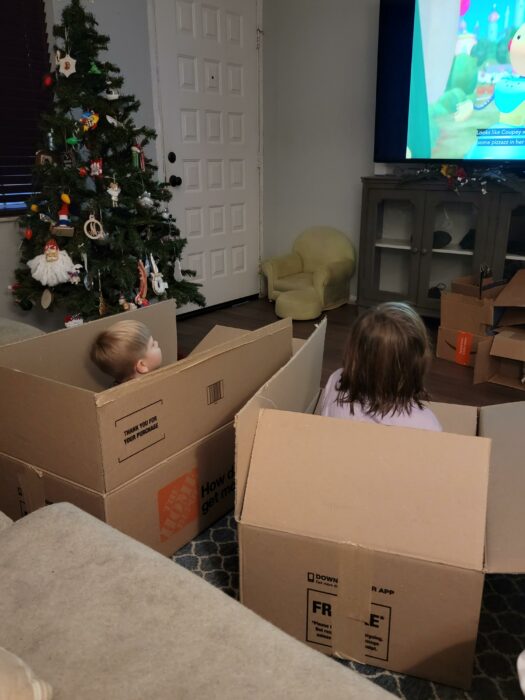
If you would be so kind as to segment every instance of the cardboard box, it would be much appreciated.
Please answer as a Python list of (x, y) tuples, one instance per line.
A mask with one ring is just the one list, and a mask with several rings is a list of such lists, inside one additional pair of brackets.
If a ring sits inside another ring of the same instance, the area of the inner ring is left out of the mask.
[(170, 555), (231, 509), (234, 501), (234, 446), (233, 423), (229, 424), (108, 493), (102, 494), (0, 453), (0, 473), (1, 509), (14, 520), (47, 504), (63, 501), (72, 503), (119, 530), (164, 554)]
[(521, 382), (525, 374), (525, 329), (514, 329), (510, 328), (502, 331), (492, 338), (485, 339), (478, 344), (478, 350), (474, 370), (474, 384), (485, 382), (495, 383), (521, 390), (525, 390), (525, 384)]
[(76, 328), (60, 331), (0, 348), (0, 412), (3, 428), (0, 434), (0, 452), (101, 493), (108, 493), (228, 423), (251, 395), (292, 356), (292, 322), (288, 319), (239, 336), (176, 363), (176, 322), (174, 301), (167, 301), (125, 314), (125, 318), (138, 318), (149, 326), (162, 348), (164, 356), (163, 368), (141, 378), (107, 389), (108, 379), (98, 372), (89, 359), (89, 350), (94, 338), (102, 329), (115, 322), (115, 318), (102, 319)]
[(468, 332), (451, 329), (440, 326), (438, 332), (436, 351), (436, 355), (438, 358), (453, 362), (465, 366), (474, 366), (479, 341), (486, 339), (487, 336), (477, 335)]
[(474, 297), (452, 292), (443, 292), (441, 295), (441, 304), (440, 325), (445, 328), (452, 329), (456, 329), (468, 332), (474, 335), (485, 335), (487, 331), (493, 324), (494, 306), (494, 299), (478, 299)]
[(494, 299), (500, 294), (505, 283), (498, 283), (494, 287), (495, 281), (491, 278), (484, 278), (481, 293), (479, 291), (479, 278), (473, 275), (466, 276), (457, 278), (451, 282), (451, 292), (459, 293), (464, 295), (482, 299), (489, 298)]
[(523, 468), (525, 403), (480, 408), (442, 404), (431, 404), (446, 432), (438, 433), (308, 415), (318, 391), (322, 350), (315, 333), (297, 354), (236, 415), (236, 516), (239, 523), (241, 602), (297, 638), (326, 653), (464, 688), (470, 685), (485, 572), (525, 572), (525, 510), (522, 505), (525, 477)]

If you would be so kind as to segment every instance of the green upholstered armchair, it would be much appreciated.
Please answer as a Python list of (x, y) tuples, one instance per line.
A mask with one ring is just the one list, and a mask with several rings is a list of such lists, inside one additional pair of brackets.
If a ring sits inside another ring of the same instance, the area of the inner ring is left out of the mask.
[(302, 232), (294, 242), (291, 253), (283, 256), (270, 258), (262, 263), (262, 270), (267, 279), (269, 300), (276, 300), (282, 293), (303, 290), (315, 290), (318, 296), (323, 310), (335, 308), (347, 302), (349, 297), (349, 283), (355, 269), (355, 251), (351, 241), (341, 232), (331, 227), (313, 227)]

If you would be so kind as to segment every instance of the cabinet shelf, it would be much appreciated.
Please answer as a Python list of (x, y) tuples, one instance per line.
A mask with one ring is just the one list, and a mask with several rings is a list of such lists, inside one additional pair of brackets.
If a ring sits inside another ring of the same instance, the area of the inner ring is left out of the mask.
[(449, 246), (442, 248), (433, 248), (432, 252), (436, 254), (443, 254), (458, 255), (473, 256), (474, 252), (473, 250), (469, 250), (463, 249), (458, 246)]
[(375, 243), (375, 247), (382, 248), (401, 250), (411, 250), (411, 245), (404, 239), (378, 239)]
[(508, 260), (521, 261), (525, 261), (525, 255), (513, 254), (506, 254), (505, 259)]

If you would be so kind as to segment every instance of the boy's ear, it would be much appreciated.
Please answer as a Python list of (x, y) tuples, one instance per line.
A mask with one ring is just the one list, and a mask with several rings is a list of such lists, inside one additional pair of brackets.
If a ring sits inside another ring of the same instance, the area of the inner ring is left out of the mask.
[(137, 361), (137, 362), (135, 366), (135, 372), (139, 374), (144, 374), (149, 372), (149, 369), (143, 359), (142, 358)]

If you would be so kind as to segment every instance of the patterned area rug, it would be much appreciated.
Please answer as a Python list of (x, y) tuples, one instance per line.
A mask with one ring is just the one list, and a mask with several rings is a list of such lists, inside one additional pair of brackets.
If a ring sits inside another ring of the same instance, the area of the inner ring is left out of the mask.
[[(486, 577), (474, 670), (473, 690), (467, 692), (419, 679), (348, 661), (341, 661), (399, 697), (408, 700), (524, 700), (516, 678), (515, 661), (517, 656), (525, 647), (525, 576), (490, 575)], [(174, 561), (192, 571), (234, 598), (238, 598), (239, 576), (236, 524), (233, 515), (227, 515), (179, 551), (173, 557)]]

